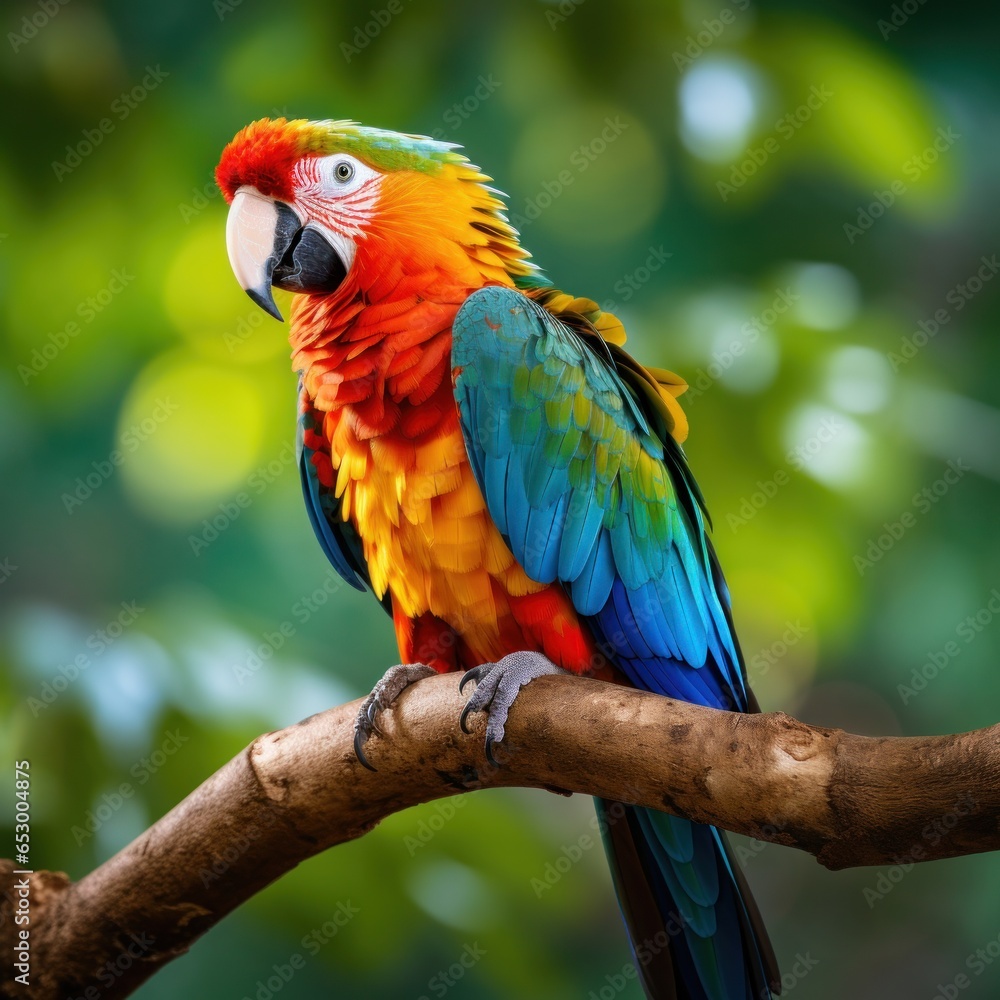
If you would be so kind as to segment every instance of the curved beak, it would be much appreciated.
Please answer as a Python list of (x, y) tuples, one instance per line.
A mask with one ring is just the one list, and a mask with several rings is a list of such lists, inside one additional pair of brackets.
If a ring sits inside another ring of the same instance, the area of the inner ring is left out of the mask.
[(253, 190), (241, 189), (233, 197), (227, 221), (226, 238), (229, 259), (237, 280), (253, 301), (277, 320), (283, 319), (274, 301), (272, 286), (303, 293), (327, 293), (336, 290), (346, 276), (346, 268), (338, 252), (317, 228), (303, 222), (289, 205), (263, 196)]

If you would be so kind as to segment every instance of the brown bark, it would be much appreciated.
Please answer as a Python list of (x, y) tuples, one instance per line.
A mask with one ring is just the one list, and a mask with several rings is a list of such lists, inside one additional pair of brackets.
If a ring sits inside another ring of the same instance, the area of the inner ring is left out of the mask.
[[(591, 794), (661, 809), (757, 838), (806, 850), (830, 869), (936, 859), (1000, 848), (1000, 726), (950, 737), (868, 738), (806, 725), (780, 713), (742, 715), (696, 706), (594, 680), (564, 676), (540, 678), (522, 692), (509, 717), (499, 771), (484, 760), (481, 716), (471, 737), (460, 732), (458, 720), (463, 703), (453, 674), (420, 681), (380, 721), (386, 736), (370, 741), (367, 752), (378, 772), (365, 771), (355, 759), (352, 743), (357, 702), (332, 709), (282, 731), (261, 736), (119, 854), (75, 884), (59, 873), (37, 872), (30, 877), (31, 998), (94, 997), (124, 997), (233, 909), (304, 859), (367, 832), (383, 818), (411, 805), (485, 786), (522, 786)], [(10, 862), (0, 862), (0, 944), (6, 974), (14, 944), (17, 877)], [(30, 994), (6, 980), (12, 997)]]

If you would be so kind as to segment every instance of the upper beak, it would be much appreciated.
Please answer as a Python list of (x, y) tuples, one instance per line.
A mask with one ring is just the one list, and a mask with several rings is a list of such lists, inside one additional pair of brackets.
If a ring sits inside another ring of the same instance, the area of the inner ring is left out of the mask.
[(283, 318), (275, 303), (271, 289), (272, 285), (294, 291), (313, 293), (334, 292), (346, 275), (346, 268), (338, 252), (317, 227), (304, 223), (289, 205), (263, 196), (253, 190), (241, 189), (235, 194), (228, 215), (226, 237), (229, 259), (237, 280), (253, 301), (280, 322)]

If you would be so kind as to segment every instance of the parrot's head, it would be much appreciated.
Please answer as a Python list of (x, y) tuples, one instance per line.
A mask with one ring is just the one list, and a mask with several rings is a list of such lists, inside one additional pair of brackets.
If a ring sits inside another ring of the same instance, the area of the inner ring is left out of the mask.
[(404, 275), (432, 271), (447, 274), (453, 282), (473, 287), (534, 271), (503, 213), (504, 206), (484, 175), (448, 142), (365, 127), (346, 121), (279, 120), (262, 119), (241, 130), (224, 149), (215, 177), (230, 206), (226, 235), (229, 258), (238, 281), (256, 303), (280, 321), (271, 286), (311, 295), (351, 294), (371, 299), (374, 290), (395, 286)]

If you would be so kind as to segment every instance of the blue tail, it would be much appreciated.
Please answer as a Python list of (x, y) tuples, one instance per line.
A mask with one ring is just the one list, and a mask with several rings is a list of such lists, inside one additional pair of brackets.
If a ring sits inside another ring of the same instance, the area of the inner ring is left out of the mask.
[(755, 904), (723, 834), (717, 829), (653, 810), (596, 799), (601, 828), (621, 909), (629, 935), (639, 979), (650, 1000), (767, 1000), (780, 990), (780, 976), (774, 955)]

